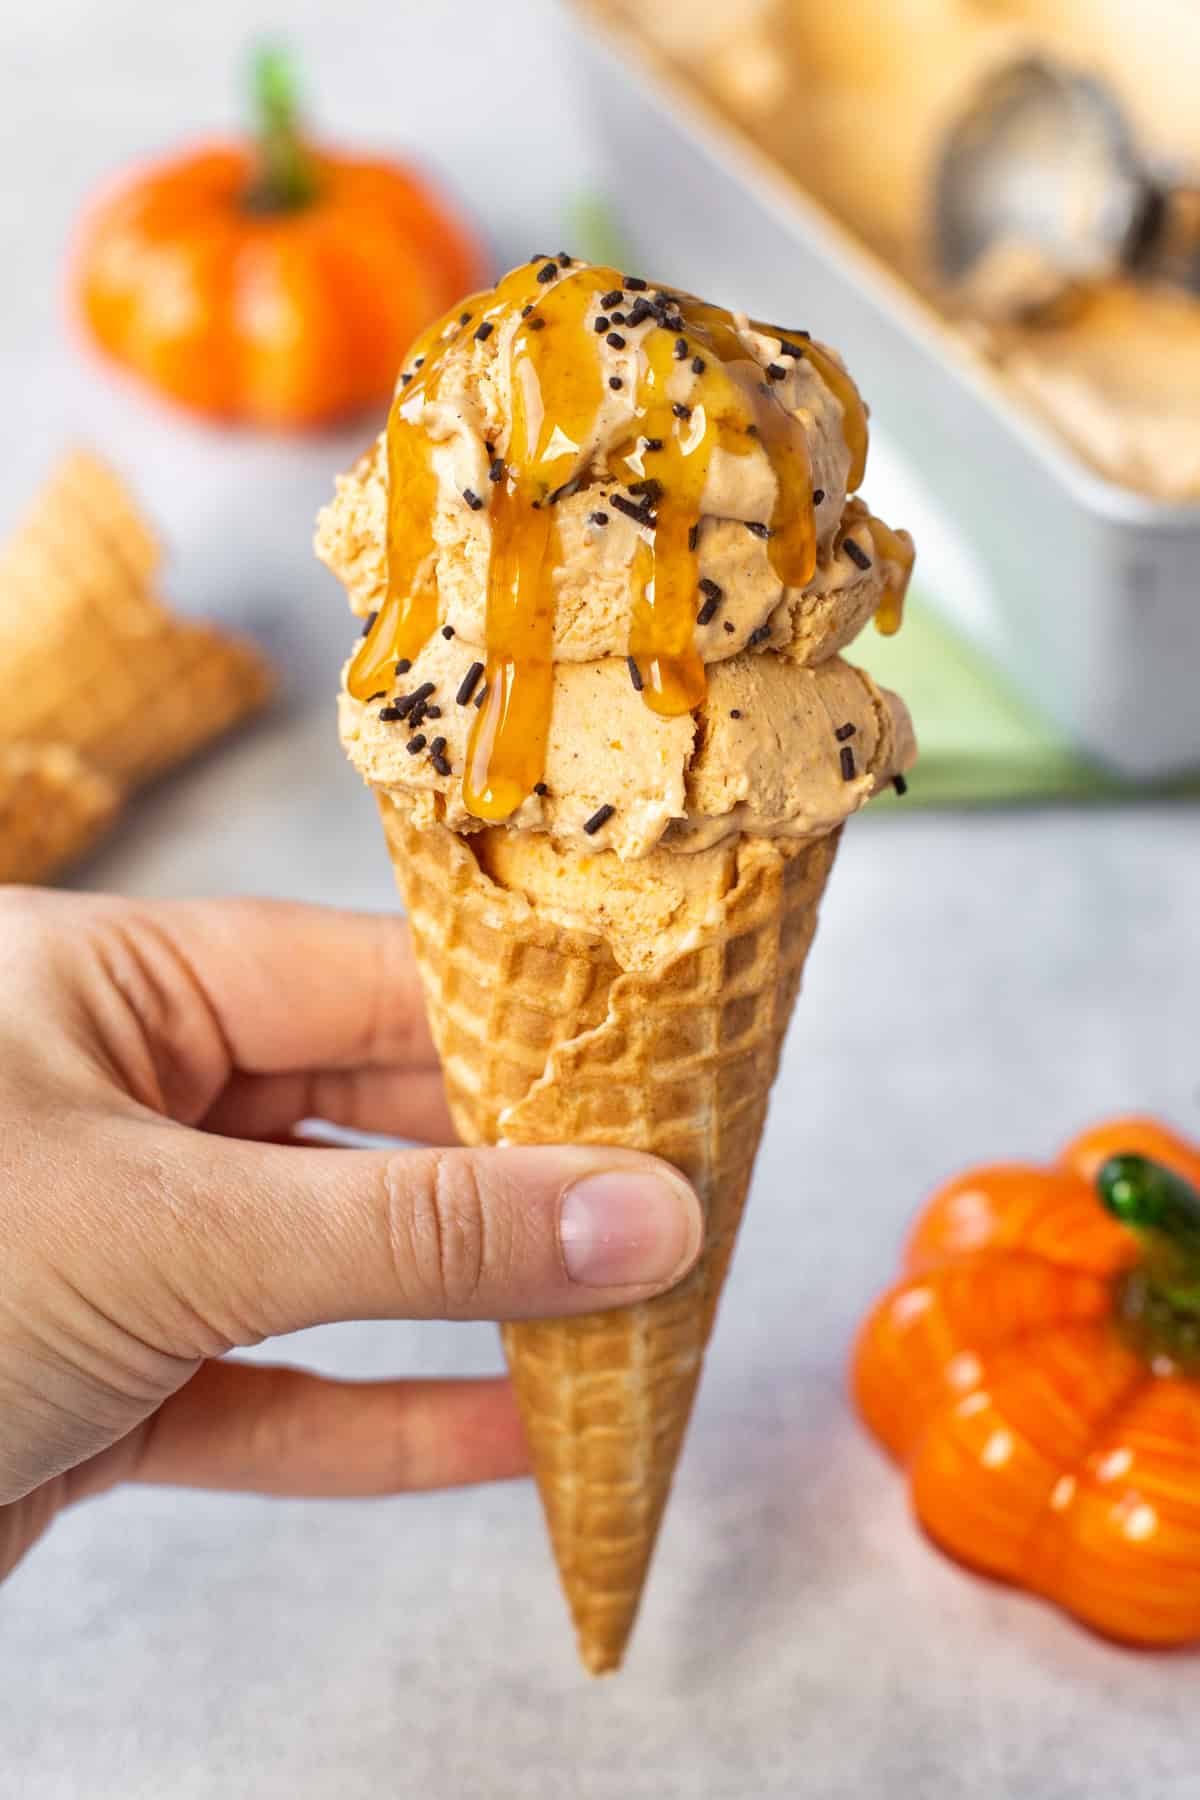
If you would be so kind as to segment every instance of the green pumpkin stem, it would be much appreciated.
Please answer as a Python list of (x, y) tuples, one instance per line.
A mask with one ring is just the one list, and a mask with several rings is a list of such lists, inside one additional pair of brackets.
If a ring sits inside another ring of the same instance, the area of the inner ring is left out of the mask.
[(258, 168), (245, 198), (249, 210), (265, 213), (285, 213), (299, 210), (311, 204), (319, 191), (314, 161), (302, 134), (293, 68), (288, 55), (279, 47), (263, 46), (254, 55), (252, 79)]
[(1138, 1155), (1126, 1154), (1110, 1158), (1098, 1172), (1096, 1182), (1100, 1198), (1111, 1215), (1137, 1235), (1143, 1251), (1139, 1264), (1118, 1278), (1118, 1309), (1120, 1318), (1143, 1352), (1161, 1352), (1188, 1364), (1200, 1361), (1200, 1195), (1184, 1178), (1160, 1164)]

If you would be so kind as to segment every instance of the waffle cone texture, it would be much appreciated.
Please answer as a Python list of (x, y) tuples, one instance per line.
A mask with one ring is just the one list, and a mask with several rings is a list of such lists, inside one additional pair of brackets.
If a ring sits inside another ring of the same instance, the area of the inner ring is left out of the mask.
[(0, 553), (0, 881), (40, 881), (91, 849), (133, 790), (170, 769), (262, 707), (271, 692), (272, 676), (257, 648), (208, 624), (179, 618), (154, 591), (161, 551), (154, 534), (114, 471), (88, 452), (76, 451), (63, 458)]
[(635, 1618), (745, 1201), (780, 1053), (839, 835), (793, 845), (746, 837), (738, 843), (734, 879), (700, 926), (680, 935), (650, 967), (622, 968), (607, 934), (539, 912), (536, 894), (496, 885), (464, 841), (445, 827), (415, 828), (402, 803), (383, 795), (380, 802), (385, 833), (409, 918), (452, 1113), (464, 1143), (607, 1143), (662, 1155), (688, 1174), (706, 1211), (706, 1244), (694, 1272), (673, 1292), (617, 1312), (508, 1324), (501, 1329), (558, 1566), (585, 1666), (596, 1675), (619, 1667)]

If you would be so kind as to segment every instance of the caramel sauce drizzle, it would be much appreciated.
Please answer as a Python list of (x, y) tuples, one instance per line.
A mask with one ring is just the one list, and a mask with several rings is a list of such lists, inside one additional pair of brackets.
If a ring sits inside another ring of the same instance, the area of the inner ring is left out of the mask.
[(876, 628), (884, 636), (894, 635), (902, 626), (904, 606), (915, 557), (915, 549), (910, 539), (899, 535), (872, 514), (868, 522), (877, 550), (894, 571), (890, 576), (875, 617)]
[(603, 397), (603, 375), (596, 334), (584, 327), (594, 297), (614, 285), (610, 271), (586, 268), (557, 283), (514, 334), (511, 351), (511, 432), (504, 478), (493, 486), (491, 505), (492, 542), (485, 623), (487, 697), (472, 729), (462, 797), (472, 815), (495, 822), (510, 817), (542, 777), (552, 704), (557, 532), (553, 521), (553, 497), (583, 471)]
[[(555, 576), (560, 560), (554, 502), (588, 473), (606, 394), (606, 372), (593, 322), (603, 293), (627, 286), (615, 270), (574, 265), (540, 281), (550, 264), (539, 261), (516, 270), (490, 292), (474, 296), (427, 330), (414, 346), (388, 421), (388, 554), (386, 598), (351, 664), (346, 685), (360, 701), (392, 686), (399, 661), (413, 662), (438, 625), (434, 529), (438, 484), (422, 413), (438, 395), (446, 349), (466, 333), (520, 315), (510, 343), (511, 429), (501, 472), (486, 496), (492, 540), (486, 608), (486, 697), (473, 722), (463, 780), (463, 802), (474, 816), (494, 822), (510, 817), (542, 778), (552, 703)], [(811, 468), (803, 426), (786, 412), (726, 311), (671, 292), (671, 326), (655, 323), (639, 342), (632, 434), (610, 457), (605, 478), (628, 486), (642, 513), (629, 644), (646, 703), (665, 717), (693, 710), (705, 696), (705, 670), (694, 641), (699, 598), (697, 533), (714, 453), (745, 457), (761, 444), (775, 474), (776, 492), (770, 520), (750, 521), (766, 538), (771, 567), (786, 586), (804, 586), (814, 573), (816, 550)], [(861, 479), (867, 444), (866, 411), (848, 374), (806, 339), (803, 350), (842, 405), (853, 488)]]
[(904, 606), (915, 558), (915, 548), (910, 538), (896, 532), (869, 511), (861, 501), (854, 501), (848, 507), (837, 532), (834, 548), (836, 555), (847, 538), (864, 525), (870, 532), (877, 558), (887, 565), (887, 580), (875, 617), (876, 629), (884, 636), (894, 635), (902, 626)]

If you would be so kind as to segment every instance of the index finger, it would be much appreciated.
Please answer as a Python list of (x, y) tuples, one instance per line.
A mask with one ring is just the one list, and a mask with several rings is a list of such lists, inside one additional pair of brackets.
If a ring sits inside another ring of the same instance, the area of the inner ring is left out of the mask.
[(374, 915), (279, 901), (250, 899), (149, 903), (93, 901), (86, 935), (108, 981), (131, 1006), (161, 1075), (168, 1069), (170, 1084), (211, 1089), (210, 1100), (231, 1074), (274, 1075), (316, 1069), (428, 1069), (436, 1062), (406, 920), (397, 915)]

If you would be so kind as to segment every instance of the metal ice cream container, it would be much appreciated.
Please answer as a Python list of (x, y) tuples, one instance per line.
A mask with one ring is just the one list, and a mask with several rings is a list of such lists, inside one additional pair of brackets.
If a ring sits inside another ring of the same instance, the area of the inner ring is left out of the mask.
[(570, 48), (609, 170), (612, 197), (648, 273), (828, 339), (843, 352), (886, 439), (897, 446), (933, 505), (965, 534), (986, 578), (968, 609), (934, 586), (929, 596), (1076, 745), (1127, 777), (1151, 781), (1200, 767), (1200, 504), (1157, 501), (1094, 473), (1008, 389), (1002, 377), (924, 301), (679, 75), (652, 62), (626, 34), (581, 11), (563, 9)]

